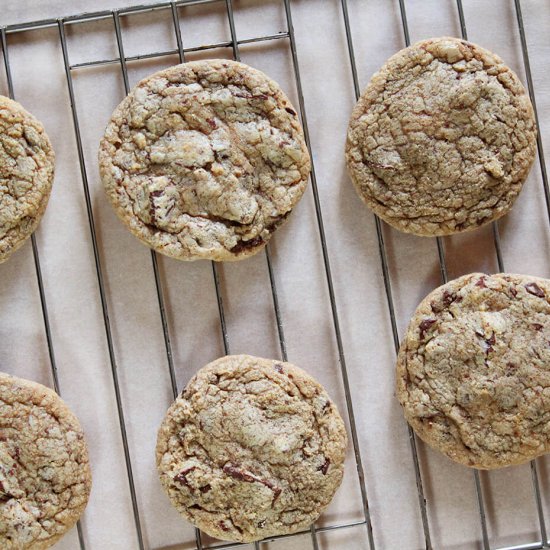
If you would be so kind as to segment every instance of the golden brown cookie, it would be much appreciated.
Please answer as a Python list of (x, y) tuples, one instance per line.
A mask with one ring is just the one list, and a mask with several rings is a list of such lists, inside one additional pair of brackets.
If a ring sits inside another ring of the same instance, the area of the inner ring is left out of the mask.
[(329, 503), (341, 482), (347, 437), (343, 422), (334, 404), (320, 385), (304, 371), (289, 363), (243, 355), (223, 357), (200, 369), (169, 409), (159, 431), (157, 443), (157, 465), (161, 482), (175, 508), (192, 523), (210, 535), (224, 540), (248, 542), (305, 529), (316, 520)]
[(55, 392), (37, 383), (0, 373), (0, 547), (4, 550), (42, 550), (50, 547), (74, 525), (86, 507), (91, 487), (91, 479), (87, 448), (79, 422), (67, 406)]
[(445, 37), (422, 41), (395, 54), (373, 77), (353, 110), (349, 126), (346, 147), (347, 167), (360, 198), (382, 219), (399, 230), (424, 236), (440, 236), (474, 229), (506, 214), (511, 208), (524, 183), (536, 154), (536, 126), (532, 107), (526, 91), (515, 74), (494, 54), (474, 44), (454, 38)]
[(0, 95), (0, 263), (4, 261), (27, 240), (36, 228), (45, 211), (51, 191), (54, 173), (54, 153), (49, 139), (41, 123), (18, 103)]
[(506, 274), (488, 275), (474, 273), (456, 279), (436, 289), (423, 300), (411, 321), (399, 353), (397, 365), (397, 396), (404, 409), (406, 419), (422, 439), (454, 460), (464, 465), (484, 469), (492, 469), (526, 462), (550, 450), (550, 281), (530, 276)]
[(310, 169), (310, 160), (296, 111), (278, 85), (261, 72), (241, 63), (224, 60), (207, 60), (182, 64), (156, 73), (141, 81), (114, 111), (99, 150), (100, 173), (108, 196), (119, 217), (140, 240), (161, 253), (183, 260), (207, 259), (224, 261), (241, 259), (256, 253), (264, 247), (277, 227), (285, 221), (305, 190)]

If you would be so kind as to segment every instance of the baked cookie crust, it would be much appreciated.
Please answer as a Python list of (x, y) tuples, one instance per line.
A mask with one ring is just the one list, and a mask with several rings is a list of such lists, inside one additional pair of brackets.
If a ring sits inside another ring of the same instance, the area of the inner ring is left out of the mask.
[(53, 182), (55, 157), (50, 141), (41, 123), (18, 103), (0, 95), (0, 263), (4, 261), (24, 243), (36, 229), (46, 209)]
[(0, 373), (0, 547), (4, 550), (42, 550), (50, 547), (66, 533), (77, 521), (86, 507), (91, 488), (91, 477), (87, 448), (79, 421), (55, 392), (37, 383)]
[(158, 433), (156, 455), (160, 481), (176, 509), (192, 523), (210, 535), (224, 540), (248, 542), (305, 529), (316, 520), (329, 503), (341, 483), (347, 438), (343, 422), (335, 406), (319, 383), (302, 370), (289, 363), (243, 355), (223, 357), (200, 369), (169, 409)]
[(420, 438), (456, 462), (479, 469), (492, 469), (526, 462), (550, 450), (550, 281), (530, 276), (509, 274), (486, 275), (473, 273), (454, 280), (436, 289), (423, 300), (414, 314), (399, 352), (397, 364), (397, 396), (404, 409), (405, 417)]
[(444, 37), (422, 41), (398, 52), (374, 75), (352, 112), (346, 141), (346, 158), (349, 173), (358, 193), (368, 207), (389, 224), (402, 231), (422, 236), (441, 236), (474, 229), (499, 218), (509, 211), (522, 188), (536, 154), (536, 123), (528, 94), (516, 75), (494, 54), (475, 44), (454, 38)]
[(265, 246), (275, 229), (285, 221), (305, 190), (310, 169), (310, 159), (296, 111), (278, 85), (263, 73), (244, 64), (226, 60), (207, 60), (185, 63), (156, 73), (142, 80), (115, 110), (100, 145), (99, 154), (100, 173), (106, 192), (118, 215), (136, 237), (159, 252), (181, 260), (209, 259), (219, 261), (238, 260), (256, 253)]

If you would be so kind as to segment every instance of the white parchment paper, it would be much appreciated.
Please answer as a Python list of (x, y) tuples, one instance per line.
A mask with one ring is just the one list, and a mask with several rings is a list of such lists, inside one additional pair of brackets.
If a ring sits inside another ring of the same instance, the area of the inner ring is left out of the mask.
[[(349, 376), (376, 548), (422, 549), (425, 544), (407, 429), (394, 395), (394, 348), (373, 216), (359, 200), (345, 172), (343, 150), (347, 121), (355, 101), (340, 0), (292, 0), (291, 4), (311, 144), (345, 360)], [(81, 523), (88, 550), (134, 550), (138, 545), (86, 205), (57, 27), (7, 35), (16, 99), (42, 120), (54, 144), (57, 158), (55, 184), (48, 210), (36, 234), (62, 395), (80, 418), (89, 442), (94, 479), (92, 497)], [(117, 220), (100, 186), (96, 158), (98, 142), (112, 110), (125, 95), (119, 63), (73, 70), (75, 101), (82, 135), (83, 171), (88, 182), (104, 282), (126, 431), (145, 548), (169, 550), (194, 548), (194, 530), (170, 506), (159, 485), (154, 465), (155, 432), (172, 398), (168, 366), (150, 254)], [(308, 370), (325, 385), (347, 418), (340, 362), (313, 193), (311, 185), (289, 221), (272, 240), (271, 253), (289, 360)], [(181, 389), (198, 368), (224, 353), (211, 263), (185, 263), (158, 257), (178, 385)], [(0, 268), (0, 362), (2, 370), (51, 385), (51, 369), (30, 241)], [(219, 266), (230, 351), (277, 358), (281, 355), (266, 259), (263, 253), (247, 261)], [(473, 474), (419, 443), (418, 448), (433, 548), (457, 549), (481, 548), (482, 534)], [(540, 540), (540, 527), (529, 464), (481, 476), (488, 532), (492, 548)], [(499, 225), (504, 264), (507, 271), (550, 277), (550, 232), (538, 160), (514, 209)], [(435, 240), (405, 235), (385, 227), (384, 232), (398, 329), (401, 336), (419, 300), (442, 281)], [(348, 0), (361, 88), (390, 54), (405, 46), (398, 0)], [(525, 71), (513, 0), (463, 0), (468, 38), (500, 54), (525, 82)], [(550, 150), (550, 39), (550, 6), (542, 0), (521, 1), (544, 150)], [(177, 48), (169, 9), (152, 13), (120, 17), (126, 57)], [(492, 229), (488, 228), (443, 240), (449, 279), (473, 271), (497, 271)], [(135, 0), (2, 0), (1, 25), (135, 4)], [(184, 48), (231, 41), (225, 2), (179, 8)], [(439, 35), (461, 35), (456, 4), (453, 0), (407, 0), (406, 4), (411, 41)], [(70, 64), (118, 57), (112, 18), (102, 21), (66, 26)], [(238, 40), (287, 31), (283, 0), (233, 0)], [(298, 108), (298, 99), (288, 39), (240, 46), (241, 60), (263, 70), (279, 82)], [(318, 527), (364, 520), (354, 453), (350, 444), (345, 482)], [(321, 549), (367, 548), (365, 526), (318, 534)], [(178, 55), (128, 62), (130, 86), (151, 72), (178, 62)], [(550, 520), (549, 459), (537, 460), (544, 518)], [(262, 549), (312, 549), (309, 535), (262, 544)], [(231, 47), (188, 54), (188, 59), (233, 56)], [(75, 528), (55, 548), (67, 550), (79, 547)], [(0, 93), (7, 94), (5, 74), (0, 70)]]

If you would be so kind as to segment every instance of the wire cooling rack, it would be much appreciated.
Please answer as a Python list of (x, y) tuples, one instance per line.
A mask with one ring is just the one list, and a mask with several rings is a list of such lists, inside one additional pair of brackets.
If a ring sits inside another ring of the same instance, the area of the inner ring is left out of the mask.
[[(138, 503), (132, 454), (128, 443), (127, 424), (119, 379), (114, 332), (111, 325), (103, 263), (101, 257), (78, 111), (73, 75), (87, 67), (118, 65), (126, 93), (130, 89), (127, 62), (178, 55), (180, 62), (184, 62), (188, 53), (224, 48), (231, 49), (233, 59), (240, 60), (240, 46), (269, 41), (282, 41), (290, 52), (296, 94), (307, 145), (311, 147), (293, 19), (292, 0), (282, 0), (287, 29), (279, 33), (238, 40), (236, 31), (233, 0), (181, 0), (99, 12), (74, 15), (58, 19), (49, 19), (0, 27), (0, 35), (7, 86), (10, 97), (17, 99), (17, 91), (14, 86), (10, 61), (10, 35), (53, 28), (57, 31), (72, 116), (72, 121), (91, 240), (106, 343), (108, 351), (123, 451), (137, 544), (140, 550), (149, 547), (143, 532), (142, 518), (145, 512)], [(365, 476), (340, 324), (338, 307), (325, 234), (324, 221), (314, 164), (311, 173), (311, 183), (324, 272), (319, 275), (324, 278), (330, 301), (330, 313), (339, 360), (339, 371), (345, 394), (346, 410), (356, 471), (348, 475), (355, 475), (360, 492), (360, 521), (318, 525), (305, 532), (269, 539), (274, 540), (310, 536), (307, 546), (316, 549), (327, 546), (319, 541), (320, 533), (352, 528), (363, 528), (366, 534), (360, 547), (378, 548), (369, 511), (368, 480)], [(171, 19), (176, 47), (133, 56), (126, 56), (121, 20), (152, 11), (166, 13)], [(200, 4), (213, 4), (227, 19), (231, 40), (187, 48), (183, 44), (180, 22), (182, 8)], [(67, 28), (76, 29), (84, 23), (111, 19), (118, 57), (71, 63)], [(167, 366), (173, 397), (178, 394), (169, 320), (157, 255), (151, 250), (151, 267), (154, 277)], [(375, 216), (376, 237), (387, 306), (395, 350), (400, 346), (383, 223)], [(54, 389), (61, 392), (37, 240), (33, 234), (32, 249)], [(422, 468), (415, 436), (409, 426), (411, 466), (414, 470), (421, 527), (426, 549), (434, 549), (423, 481)], [(506, 550), (532, 550), (550, 547), (543, 507), (537, 462), (529, 464), (539, 532), (538, 540), (507, 547)], [(353, 42), (353, 22), (350, 17), (347, 0), (330, 0), (337, 4), (344, 29), (349, 58), (350, 78), (356, 98), (361, 94)], [(269, 245), (264, 252), (269, 278), (281, 358), (287, 361), (287, 349), (273, 263)], [(518, 28), (528, 89), (537, 116), (536, 101), (520, 0), (512, 1)], [(491, 544), (487, 522), (483, 486), (479, 471), (472, 472), (479, 512), (480, 546), (485, 550), (497, 548)], [(224, 350), (227, 355), (231, 351), (227, 327), (224, 299), (218, 264), (212, 262), (211, 266)], [(537, 141), (539, 164), (547, 210), (550, 218), (550, 195), (542, 142), (539, 134)], [(200, 532), (196, 529), (194, 545), (197, 549), (222, 549), (243, 546), (235, 543), (205, 542)], [(405, 45), (410, 45), (406, 0), (397, 0)], [(499, 271), (505, 270), (501, 248), (498, 223), (492, 225), (494, 250)], [(448, 277), (443, 239), (436, 238), (441, 281), (446, 282)], [(456, 0), (455, 8), (459, 19), (462, 38), (467, 39), (467, 24), (461, 0)], [(82, 550), (87, 547), (84, 528), (78, 523), (78, 544)], [(399, 541), (393, 548), (408, 548), (406, 541)], [(259, 550), (263, 543), (255, 543), (254, 547)], [(182, 547), (191, 548), (187, 540)]]

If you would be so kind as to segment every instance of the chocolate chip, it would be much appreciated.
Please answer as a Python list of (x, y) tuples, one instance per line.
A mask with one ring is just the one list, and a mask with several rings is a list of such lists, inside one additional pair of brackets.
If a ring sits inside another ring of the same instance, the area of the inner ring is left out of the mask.
[(274, 366), (275, 370), (280, 373), (284, 373), (283, 365), (280, 363), (275, 363)]
[(545, 293), (544, 292), (536, 283), (532, 282), (525, 285), (525, 288), (527, 291), (529, 293), (540, 298), (544, 298), (545, 297)]
[(483, 288), (487, 288), (486, 284), (485, 283), (486, 278), (485, 276), (481, 276), (475, 284), (475, 286)]
[(489, 339), (485, 338), (485, 333), (479, 330), (476, 330), (475, 333), (477, 336), (483, 339), (483, 346), (485, 350), (486, 354), (493, 351), (493, 347), (492, 347), (496, 342), (496, 337), (494, 333), (493, 332)]
[(506, 374), (508, 375), (514, 375), (518, 367), (515, 363), (509, 362), (508, 362), (506, 366)]
[(378, 169), (395, 170), (395, 167), (389, 164), (378, 163), (367, 159), (366, 159), (362, 162), (366, 165), (371, 168)]
[(260, 483), (272, 490), (274, 494), (272, 502), (272, 506), (279, 497), (282, 491), (282, 489), (274, 484), (268, 480), (258, 477), (252, 474), (241, 469), (235, 465), (230, 463), (226, 463), (223, 468), (223, 471), (230, 476), (241, 481), (251, 483), (255, 482)]
[[(476, 224), (479, 226), (484, 225), (489, 219), (490, 218), (486, 216), (481, 218), (480, 218), (476, 220)], [(461, 225), (464, 226), (464, 224)]]
[[(245, 225), (240, 222), (235, 220), (231, 220), (218, 216), (216, 216), (212, 214), (206, 214), (200, 217), (208, 218), (209, 220), (222, 223), (229, 227), (244, 227), (242, 226)], [(212, 164), (213, 163), (210, 163), (210, 168)]]
[(292, 109), (287, 107), (287, 108), (284, 109), (290, 114), (295, 116), (296, 114), (296, 112)]
[(216, 122), (211, 118), (210, 118), (205, 121), (210, 125), (210, 126), (212, 129), (216, 129), (217, 127)]
[(192, 488), (188, 481), (186, 477), (188, 473), (189, 473), (197, 468), (193, 466), (183, 470), (175, 476), (174, 475), (174, 480), (192, 489)]
[(271, 487), (271, 488), (273, 491), (274, 495), (272, 501), (271, 506), (272, 508), (279, 497), (282, 492), (282, 489), (278, 487)]
[(211, 490), (211, 485), (209, 484), (206, 485), (199, 488), (199, 489), (201, 493), (205, 493)]
[(143, 224), (149, 229), (149, 230), (155, 234), (159, 232), (159, 228), (152, 224), (146, 223)]
[(272, 500), (271, 507), (273, 507), (276, 501), (279, 497), (282, 492), (282, 489), (274, 484), (268, 480), (260, 479), (261, 478), (257, 478), (254, 480), (262, 484), (272, 490), (274, 495)]
[(326, 475), (330, 465), (330, 459), (328, 458), (326, 458), (324, 463), (320, 468), (319, 466), (318, 471), (320, 471), (324, 474), (322, 475)]
[(223, 471), (230, 476), (241, 481), (250, 482), (259, 481), (255, 476), (240, 469), (236, 466), (230, 463), (228, 463), (223, 466)]
[(493, 347), (490, 345), (489, 344), (487, 340), (484, 340), (484, 343), (485, 353), (488, 354), (493, 351)]
[(237, 254), (241, 252), (255, 247), (263, 243), (263, 239), (259, 236), (254, 238), (247, 241), (241, 240), (232, 248), (230, 250), (232, 253)]
[(264, 528), (266, 524), (266, 520), (264, 519), (257, 523), (257, 527), (260, 528)]
[(221, 529), (226, 532), (230, 531), (230, 528), (227, 527), (223, 521), (220, 521), (218, 524)]
[(543, 325), (538, 323), (532, 323), (532, 327), (537, 331), (541, 331), (543, 329)]
[(264, 94), (257, 94), (255, 95), (242, 93), (238, 92), (240, 93), (234, 93), (233, 95), (236, 97), (247, 99), (256, 99), (267, 100), (268, 96)]
[(425, 332), (428, 331), (433, 324), (436, 323), (436, 319), (432, 319), (428, 318), (422, 321), (419, 326), (420, 336), (421, 339), (423, 339), (425, 335)]
[(448, 292), (446, 289), (443, 294), (443, 298), (442, 300), (444, 304), (448, 307), (456, 298), (456, 294)]
[(289, 215), (290, 211), (276, 218), (269, 224), (265, 226), (265, 230), (271, 233), (272, 232), (280, 225), (284, 222)]

